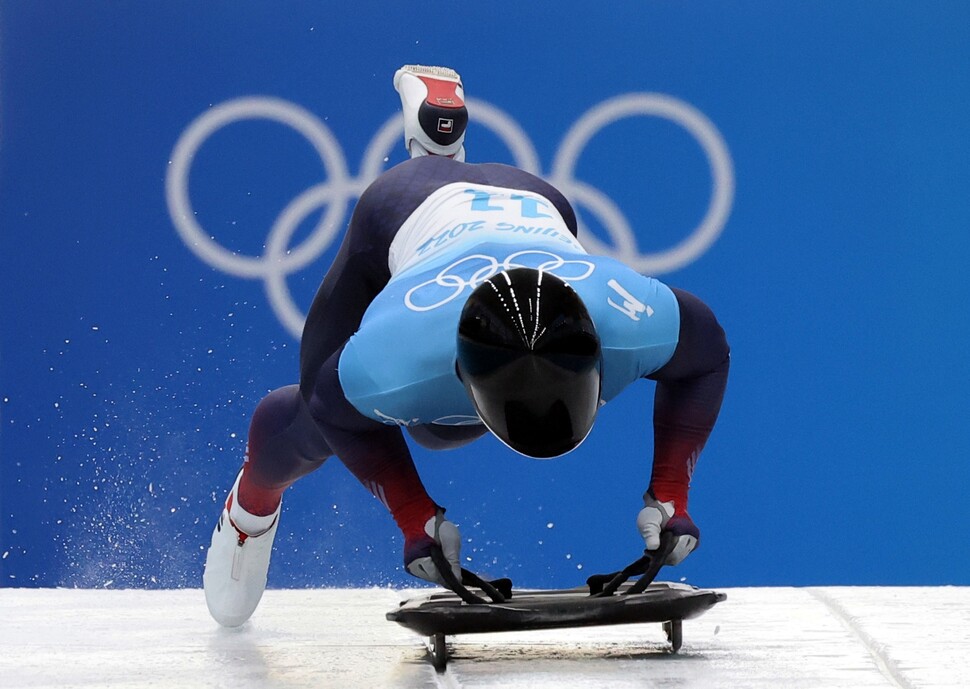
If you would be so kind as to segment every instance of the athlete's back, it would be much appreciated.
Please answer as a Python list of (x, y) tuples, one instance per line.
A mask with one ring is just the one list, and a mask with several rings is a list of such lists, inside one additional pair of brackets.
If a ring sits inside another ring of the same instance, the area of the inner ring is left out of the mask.
[[(677, 343), (679, 316), (676, 300), (663, 284), (640, 275), (614, 259), (588, 255), (573, 234), (575, 218), (564, 199), (558, 204), (541, 192), (561, 199), (561, 195), (535, 176), (505, 166), (416, 161), (396, 168), (368, 191), (391, 197), (392, 208), (419, 188), (424, 198), (402, 221), (398, 216), (387, 226), (388, 212), (374, 211), (375, 222), (386, 223), (381, 235), (390, 239), (387, 249), (389, 281), (371, 301), (355, 334), (347, 341), (340, 359), (340, 381), (346, 397), (365, 416), (390, 423), (455, 425), (479, 422), (454, 369), (458, 316), (470, 291), (499, 272), (517, 267), (536, 268), (556, 275), (572, 286), (586, 303), (599, 332), (603, 350), (603, 400), (609, 400), (631, 382), (653, 372), (667, 362)], [(559, 207), (568, 208), (569, 220), (563, 217)]]

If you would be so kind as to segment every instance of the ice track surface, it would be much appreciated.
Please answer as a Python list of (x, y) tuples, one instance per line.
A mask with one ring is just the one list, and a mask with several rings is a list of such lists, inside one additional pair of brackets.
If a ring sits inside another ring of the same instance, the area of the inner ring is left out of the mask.
[(448, 671), (438, 675), (428, 661), (422, 638), (384, 618), (385, 613), (416, 592), (383, 589), (269, 590), (251, 622), (236, 630), (221, 629), (208, 616), (201, 590), (147, 591), (0, 589), (0, 687), (15, 689), (82, 687), (224, 687), (228, 689), (422, 687), (632, 688), (671, 687), (831, 688), (890, 687), (970, 687), (970, 588), (723, 588), (729, 598), (698, 619), (684, 621), (684, 645), (678, 655), (669, 654), (660, 624), (454, 637)]

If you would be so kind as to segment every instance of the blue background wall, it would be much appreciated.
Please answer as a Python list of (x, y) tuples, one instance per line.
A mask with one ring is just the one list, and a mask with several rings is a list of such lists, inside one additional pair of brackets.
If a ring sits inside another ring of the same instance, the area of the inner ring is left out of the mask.
[[(715, 190), (729, 212), (716, 240), (684, 266), (661, 268), (663, 280), (701, 295), (718, 312), (733, 345), (732, 378), (720, 421), (696, 473), (690, 510), (703, 531), (703, 547), (671, 575), (701, 585), (826, 584), (970, 584), (967, 429), (970, 235), (970, 10), (965, 2), (615, 2), (592, 14), (588, 2), (391, 3), (363, 0), (353, 3), (104, 3), (3, 2), (0, 14), (0, 586), (198, 586), (207, 536), (243, 454), (249, 413), (266, 390), (295, 381), (299, 346), (261, 280), (215, 269), (181, 239), (166, 200), (166, 181), (190, 124), (241, 97), (276, 98), (301, 109), (333, 136), (348, 169), (344, 181), (294, 129), (266, 119), (242, 119), (212, 131), (187, 166), (191, 216), (215, 242), (240, 256), (260, 256), (284, 210), (296, 211), (291, 250), (313, 238), (319, 219), (347, 222), (338, 197), (352, 201), (364, 181), (364, 153), (399, 109), (390, 76), (404, 62), (457, 67), (480, 110), (468, 132), (469, 160), (517, 161), (509, 143), (482, 121), (488, 106), (510, 118), (533, 148), (540, 173), (552, 177), (567, 134), (584, 115), (623, 94), (658, 94), (700, 114), (728, 152), (717, 179), (698, 140), (675, 116), (621, 117), (599, 129), (583, 149), (569, 181), (588, 234), (647, 262), (682, 242), (702, 223)], [(469, 567), (533, 586), (571, 585), (633, 559), (643, 546), (633, 525), (649, 473), (652, 384), (644, 382), (606, 409), (591, 437), (578, 451), (556, 462), (529, 462), (487, 440), (458, 453), (415, 453), (429, 490), (462, 528)], [(379, 504), (333, 460), (289, 491), (270, 580), (273, 586), (403, 584), (398, 532)], [(284, 277), (292, 308), (303, 313), (334, 252), (331, 244)], [(290, 204), (313, 188), (330, 202), (299, 210)], [(595, 201), (607, 198), (635, 232), (629, 236)], [(405, 159), (394, 132), (382, 166)]]

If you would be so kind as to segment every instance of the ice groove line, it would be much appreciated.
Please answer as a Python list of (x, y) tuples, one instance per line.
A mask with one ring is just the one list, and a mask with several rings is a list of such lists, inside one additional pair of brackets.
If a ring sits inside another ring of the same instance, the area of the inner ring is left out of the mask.
[(879, 643), (863, 630), (852, 615), (836, 600), (821, 590), (807, 587), (806, 591), (814, 598), (820, 602), (853, 634), (861, 641), (872, 658), (881, 673), (896, 687), (900, 689), (916, 689), (916, 687), (907, 680), (894, 661), (885, 654)]

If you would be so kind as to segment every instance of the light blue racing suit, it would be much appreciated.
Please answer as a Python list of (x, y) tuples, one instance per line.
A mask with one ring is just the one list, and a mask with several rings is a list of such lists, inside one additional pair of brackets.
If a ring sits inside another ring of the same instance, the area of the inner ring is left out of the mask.
[(578, 292), (593, 319), (602, 346), (602, 402), (608, 402), (632, 382), (658, 370), (671, 358), (678, 341), (680, 314), (673, 291), (659, 281), (641, 275), (610, 257), (588, 255), (570, 232), (552, 203), (533, 192), (460, 182), (442, 187), (421, 204), (404, 224), (392, 243), (389, 260), (391, 279), (367, 308), (357, 332), (349, 339), (339, 360), (339, 379), (348, 400), (361, 414), (385, 423), (409, 426), (424, 424), (465, 425), (481, 423), (456, 373), (456, 340), (458, 320), (466, 299), (475, 287), (501, 271), (517, 267), (539, 268), (560, 277)]

